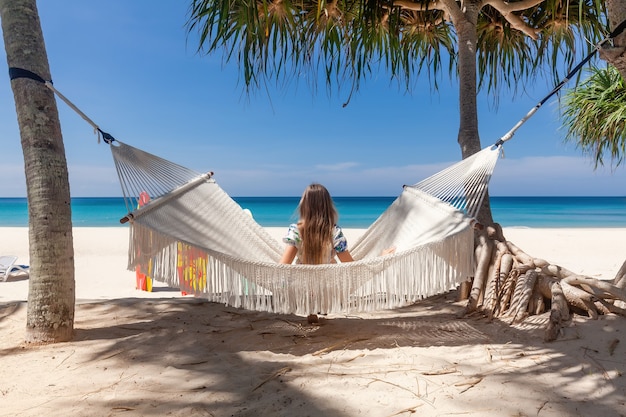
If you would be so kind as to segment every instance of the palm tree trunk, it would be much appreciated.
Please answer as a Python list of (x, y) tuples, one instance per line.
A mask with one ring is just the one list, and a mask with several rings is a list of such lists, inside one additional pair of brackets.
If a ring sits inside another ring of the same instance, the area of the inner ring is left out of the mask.
[[(467, 2), (463, 4), (465, 8), (462, 19), (458, 18), (454, 20), (454, 26), (457, 32), (458, 41), (459, 101), (460, 120), (459, 131), (457, 140), (461, 148), (462, 158), (467, 158), (482, 149), (479, 133), (478, 122), (477, 89), (477, 66), (476, 62), (477, 38), (477, 21), (481, 6), (472, 2)], [(487, 193), (478, 214), (478, 221), (483, 224), (492, 224), (493, 220), (489, 202), (489, 197)]]
[[(476, 50), (477, 40), (476, 29), (477, 13), (471, 13), (467, 10), (465, 14), (466, 20), (455, 26), (457, 30), (458, 42), (459, 99), (460, 123), (458, 137), (458, 142), (461, 148), (462, 158), (464, 159), (472, 155), (481, 149), (478, 127), (477, 100), (476, 59)], [(473, 21), (469, 19), (474, 15)]]
[[(603, 47), (600, 51), (601, 58), (605, 60), (616, 68), (621, 74), (624, 79), (626, 79), (626, 31), (613, 40), (613, 46), (609, 47), (610, 46)], [(607, 0), (606, 3), (607, 11), (609, 19), (609, 26), (610, 30), (613, 30), (626, 19), (626, 0)]]
[[(58, 113), (53, 92), (40, 82), (25, 78), (18, 78), (11, 81), (15, 101), (25, 164), (29, 221), (30, 280), (29, 285), (26, 342), (57, 342), (71, 340), (73, 332), (75, 295), (73, 242), (68, 172)], [(50, 71), (35, 0), (0, 0), (0, 17), (9, 67), (23, 68), (33, 72), (45, 79), (50, 79)]]

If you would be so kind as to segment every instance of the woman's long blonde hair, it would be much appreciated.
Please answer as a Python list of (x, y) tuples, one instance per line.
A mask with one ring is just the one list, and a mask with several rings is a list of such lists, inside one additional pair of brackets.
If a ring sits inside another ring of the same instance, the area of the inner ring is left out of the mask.
[(333, 201), (327, 189), (321, 184), (313, 183), (307, 187), (303, 193), (299, 206), (300, 219), (298, 225), (302, 243), (298, 255), (300, 262), (307, 264), (323, 264), (329, 261), (328, 257), (333, 248), (333, 229), (338, 219), (338, 214)]

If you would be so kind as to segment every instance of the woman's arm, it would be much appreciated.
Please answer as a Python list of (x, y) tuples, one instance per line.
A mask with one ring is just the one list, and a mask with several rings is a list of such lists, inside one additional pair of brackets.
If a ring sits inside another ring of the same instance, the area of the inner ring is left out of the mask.
[(339, 252), (338, 251), (337, 256), (342, 263), (345, 262), (350, 262), (354, 261), (354, 260), (349, 251), (350, 250), (344, 250), (346, 251)]
[(291, 245), (287, 245), (279, 262), (279, 263), (284, 264), (291, 264), (295, 258), (296, 255), (298, 250), (296, 246)]

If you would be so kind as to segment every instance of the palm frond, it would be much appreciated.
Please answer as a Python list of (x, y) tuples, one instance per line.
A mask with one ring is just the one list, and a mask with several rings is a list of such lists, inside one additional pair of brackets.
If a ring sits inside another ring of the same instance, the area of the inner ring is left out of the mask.
[[(416, 80), (423, 74), (427, 75), (436, 90), (438, 76), (447, 71), (451, 77), (456, 76), (456, 31), (442, 10), (431, 9), (431, 0), (414, 0), (406, 8), (390, 0), (192, 0), (187, 25), (189, 33), (197, 33), (199, 42), (198, 52), (207, 54), (222, 49), (225, 61), (237, 61), (247, 89), (263, 85), (268, 79), (280, 84), (281, 80), (306, 79), (313, 85), (321, 78), (328, 85), (347, 86), (352, 91), (358, 90), (362, 82), (376, 72), (383, 71), (408, 91), (417, 85)], [(548, 66), (557, 81), (563, 62), (567, 68), (600, 38), (604, 10), (602, 0), (545, 0), (536, 7), (515, 13), (530, 28), (544, 28), (539, 39), (535, 41), (516, 29), (494, 8), (485, 5), (480, 11), (477, 27), (478, 86), (496, 94), (502, 87), (515, 90), (518, 85), (535, 80), (537, 67)]]
[(498, 92), (503, 85), (510, 89), (515, 88), (523, 81), (535, 78), (534, 63), (537, 52), (536, 43), (520, 31), (512, 29), (509, 24), (496, 12), (491, 9), (487, 8), (481, 16), (477, 26), (478, 42), (477, 59), (478, 85), (479, 89), (486, 87), (488, 92)]
[(566, 130), (566, 140), (575, 143), (584, 153), (594, 158), (596, 168), (604, 164), (604, 160), (608, 156), (611, 160), (611, 165), (618, 166), (623, 162), (626, 151), (626, 84), (620, 73), (613, 66), (604, 68), (593, 67), (589, 71), (590, 77), (580, 83), (578, 87), (567, 92), (563, 101), (563, 108), (564, 126)]

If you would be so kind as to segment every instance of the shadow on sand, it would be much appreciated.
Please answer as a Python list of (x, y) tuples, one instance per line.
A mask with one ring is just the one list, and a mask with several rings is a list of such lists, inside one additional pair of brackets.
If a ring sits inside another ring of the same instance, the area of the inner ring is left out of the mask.
[[(88, 367), (94, 373), (118, 372), (118, 385), (126, 387), (127, 393), (113, 401), (109, 397), (83, 393), (81, 399), (88, 399), (90, 415), (257, 416), (320, 416), (337, 417), (350, 415), (335, 404), (321, 402), (308, 391), (287, 382), (292, 374), (305, 375), (310, 361), (338, 351), (360, 355), (357, 351), (375, 351), (383, 355), (401, 347), (437, 347), (460, 348), (484, 344), (488, 352), (492, 345), (519, 346), (519, 358), (526, 352), (540, 352), (550, 358), (540, 367), (547, 371), (562, 369), (561, 380), (553, 383), (537, 378), (537, 367), (494, 370), (491, 375), (499, 373), (511, 384), (519, 384), (521, 391), (529, 380), (535, 380), (547, 390), (559, 390), (561, 385), (581, 377), (579, 371), (572, 371), (571, 359), (589, 364), (587, 371), (602, 368), (616, 352), (584, 350), (584, 342), (570, 334), (562, 341), (546, 344), (542, 340), (545, 317), (527, 321), (522, 327), (513, 327), (499, 321), (490, 322), (481, 317), (457, 318), (464, 306), (454, 302), (455, 294), (450, 293), (428, 299), (407, 308), (361, 315), (325, 318), (320, 325), (308, 325), (303, 317), (247, 311), (207, 302), (199, 298), (155, 299), (135, 298), (112, 300), (77, 305), (74, 341), (52, 346), (53, 351), (74, 351), (62, 361), (63, 366)], [(563, 403), (554, 405), (562, 415), (572, 415), (571, 410), (579, 410), (583, 416), (587, 409), (604, 416), (620, 416), (624, 409), (624, 392), (613, 389), (609, 379), (604, 387), (595, 387), (607, 393), (607, 400), (589, 404), (574, 398), (564, 398)], [(24, 305), (0, 306), (0, 325), (8, 317), (23, 314)], [(85, 411), (69, 397), (65, 403), (60, 400), (68, 417)], [(5, 345), (0, 354), (4, 357), (24, 354), (23, 347)], [(566, 357), (573, 342), (581, 344), (580, 359)], [(626, 372), (622, 355), (614, 366)], [(544, 415), (532, 409), (530, 415)], [(593, 326), (597, 321), (583, 324)], [(128, 389), (129, 384), (137, 389)]]

